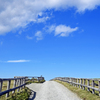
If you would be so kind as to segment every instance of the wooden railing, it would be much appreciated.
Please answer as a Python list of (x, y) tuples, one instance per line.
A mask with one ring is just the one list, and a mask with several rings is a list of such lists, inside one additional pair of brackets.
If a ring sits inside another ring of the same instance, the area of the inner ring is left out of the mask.
[[(29, 76), (21, 77), (22, 76), (18, 77), (20, 76), (15, 76), (14, 78), (10, 78), (4, 79), (0, 78), (0, 96), (1, 96), (5, 94), (6, 94), (6, 98), (9, 97), (9, 92), (13, 91), (11, 92), (14, 93), (15, 93), (16, 88), (18, 93), (21, 88), (22, 90), (22, 86), (24, 88), (26, 84), (27, 80), (28, 82), (30, 77), (33, 81), (34, 83), (34, 79), (38, 79), (36, 80), (39, 81), (44, 80), (44, 77), (40, 76), (42, 77), (33, 77)], [(3, 89), (3, 84), (6, 80), (7, 84), (7, 88), (4, 92), (3, 90), (2, 87)], [(13, 86), (11, 89), (11, 84), (12, 86), (11, 81), (13, 81)]]
[(69, 83), (70, 84), (77, 87), (83, 89), (84, 91), (86, 87), (87, 91), (90, 91), (91, 88), (93, 94), (96, 92), (94, 91), (99, 91), (99, 97), (100, 95), (100, 80), (94, 79), (78, 78), (74, 78), (66, 77), (58, 77), (51, 80), (58, 80)]
[(45, 79), (43, 78), (45, 77), (40, 76), (42, 77), (33, 76), (35, 77), (29, 76), (24, 77), (26, 78), (26, 81), (29, 81), (27, 80), (31, 78), (31, 79), (34, 83), (34, 80), (37, 80), (38, 82)]
[[(21, 88), (22, 90), (22, 87), (25, 87), (25, 77), (21, 77), (19, 78), (15, 78), (1, 79), (0, 77), (0, 96), (4, 95), (5, 93), (7, 98), (8, 96), (9, 98), (9, 92), (13, 91), (11, 92), (14, 93), (15, 93), (16, 88), (18, 92)], [(5, 81), (7, 81), (7, 90), (6, 91), (2, 91), (3, 83)], [(13, 88), (10, 89), (11, 85), (11, 81), (13, 80)]]

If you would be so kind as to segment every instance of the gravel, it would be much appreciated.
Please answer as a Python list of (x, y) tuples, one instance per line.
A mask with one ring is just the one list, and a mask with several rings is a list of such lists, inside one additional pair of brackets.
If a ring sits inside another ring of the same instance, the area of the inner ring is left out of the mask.
[(29, 85), (26, 86), (31, 89), (32, 91), (33, 89), (33, 92), (31, 96), (30, 95), (30, 100), (81, 100), (77, 95), (69, 90), (64, 86), (61, 84), (54, 81), (47, 81), (43, 83), (33, 83)]

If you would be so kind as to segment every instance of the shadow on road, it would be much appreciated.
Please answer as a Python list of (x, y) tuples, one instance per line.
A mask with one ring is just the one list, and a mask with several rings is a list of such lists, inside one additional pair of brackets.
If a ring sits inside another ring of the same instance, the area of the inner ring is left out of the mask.
[(31, 94), (29, 98), (29, 100), (34, 100), (36, 96), (36, 92), (31, 90), (32, 93)]

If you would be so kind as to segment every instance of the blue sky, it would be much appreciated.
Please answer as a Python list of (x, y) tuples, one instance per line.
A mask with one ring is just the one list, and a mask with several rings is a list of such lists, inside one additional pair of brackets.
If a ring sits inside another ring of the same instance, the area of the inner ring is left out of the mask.
[(100, 78), (99, 72), (100, 70), (100, 6), (100, 1), (98, 0), (75, 0), (77, 1), (69, 0), (14, 0), (0, 0), (0, 78), (5, 77), (3, 78), (18, 76), (38, 76), (43, 75), (47, 81), (48, 80), (57, 77), (72, 77), (93, 78)]

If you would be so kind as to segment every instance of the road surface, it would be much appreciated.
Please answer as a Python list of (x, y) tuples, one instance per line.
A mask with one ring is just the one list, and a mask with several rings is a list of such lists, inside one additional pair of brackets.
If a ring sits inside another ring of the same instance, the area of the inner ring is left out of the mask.
[(29, 100), (83, 100), (81, 99), (74, 93), (73, 93), (64, 86), (61, 84), (54, 81), (47, 81), (43, 83), (33, 83), (29, 85), (26, 86), (33, 91), (32, 95), (31, 95)]

